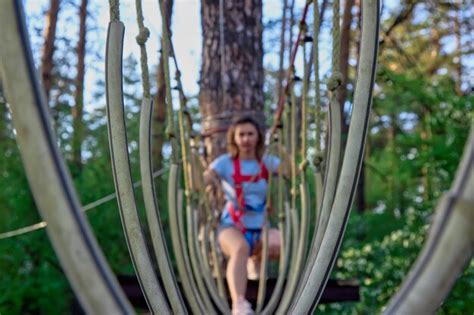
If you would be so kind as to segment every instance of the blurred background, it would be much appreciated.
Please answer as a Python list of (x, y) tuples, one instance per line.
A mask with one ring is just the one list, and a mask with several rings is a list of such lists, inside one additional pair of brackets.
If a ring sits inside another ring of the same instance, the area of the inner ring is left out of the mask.
[[(474, 8), (472, 0), (456, 1), (405, 1), (382, 1), (379, 57), (370, 124), (362, 171), (353, 208), (333, 277), (340, 280), (358, 280), (360, 287), (360, 302), (321, 304), (318, 309), (323, 314), (376, 314), (394, 293), (421, 249), (438, 199), (451, 185), (470, 129), (473, 125), (474, 81)], [(114, 193), (106, 126), (104, 72), (106, 30), (108, 21), (108, 4), (99, 0), (23, 0), (35, 63), (47, 97), (58, 145), (69, 168), (82, 204), (86, 205)], [(59, 264), (44, 229), (10, 237), (3, 234), (41, 221), (29, 188), (17, 146), (8, 106), (0, 88), (0, 314), (61, 314), (70, 312), (74, 296)], [(196, 0), (174, 0), (172, 14), (173, 41), (183, 77), (183, 85), (199, 131), (199, 76), (202, 48), (200, 2)], [(121, 13), (126, 29), (124, 60), (124, 96), (133, 179), (139, 182), (138, 147), (138, 122), (142, 92), (138, 47), (135, 42), (137, 31), (134, 1), (122, 1)], [(114, 272), (123, 275), (134, 274), (123, 235), (116, 200), (112, 199), (89, 210), (87, 216)], [(341, 3), (343, 34), (341, 63), (345, 79), (341, 110), (344, 115), (343, 137), (347, 135), (358, 59), (361, 18), (359, 0), (346, 0)], [(263, 0), (264, 93), (266, 114), (270, 123), (276, 101), (283, 1)], [(439, 314), (472, 314), (474, 310), (474, 264), (472, 260), (439, 310)], [(152, 33), (147, 44), (153, 94), (158, 97), (160, 79), (158, 70), (161, 29), (158, 1), (144, 1), (145, 23)], [(322, 110), (326, 113), (328, 101), (325, 84), (330, 74), (332, 1), (319, 1), (326, 9), (322, 20), (320, 40), (320, 77), (322, 81)], [(164, 133), (165, 120), (164, 107), (156, 106), (153, 124), (153, 168), (158, 171), (169, 164), (170, 147)], [(305, 1), (288, 1), (285, 43), (294, 40)], [(167, 221), (165, 193), (166, 173), (156, 178), (162, 220)], [(139, 186), (136, 190), (138, 204), (143, 214), (143, 202)], [(301, 52), (295, 70), (302, 71)], [(314, 92), (310, 92), (310, 101), (314, 103)], [(312, 122), (309, 133), (316, 128)], [(288, 53), (283, 64), (288, 65)]]

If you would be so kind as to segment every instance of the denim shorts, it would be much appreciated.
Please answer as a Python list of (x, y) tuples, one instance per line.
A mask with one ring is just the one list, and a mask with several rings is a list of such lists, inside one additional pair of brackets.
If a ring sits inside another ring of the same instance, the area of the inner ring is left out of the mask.
[[(254, 248), (257, 242), (260, 240), (261, 234), (262, 229), (247, 229), (247, 230), (243, 235), (249, 246), (250, 251), (249, 256), (251, 256)], [(224, 230), (232, 227), (238, 229), (234, 224), (230, 223), (222, 223), (218, 226), (216, 235), (219, 237), (219, 234)]]

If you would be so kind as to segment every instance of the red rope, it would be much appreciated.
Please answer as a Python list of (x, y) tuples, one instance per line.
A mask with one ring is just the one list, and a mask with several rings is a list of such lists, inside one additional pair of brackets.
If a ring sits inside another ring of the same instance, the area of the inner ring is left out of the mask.
[[(289, 68), (287, 72), (287, 78), (285, 87), (281, 94), (279, 95), (279, 99), (277, 109), (274, 116), (274, 121), (272, 127), (270, 131), (270, 135), (274, 134), (280, 122), (286, 97), (288, 93), (295, 60), (301, 38), (303, 34), (303, 29), (304, 28), (300, 27), (299, 32), (290, 56), (290, 64)], [(307, 2), (304, 8), (302, 16), (300, 21), (300, 25), (303, 25), (305, 22), (309, 6), (312, 2), (307, 1)]]

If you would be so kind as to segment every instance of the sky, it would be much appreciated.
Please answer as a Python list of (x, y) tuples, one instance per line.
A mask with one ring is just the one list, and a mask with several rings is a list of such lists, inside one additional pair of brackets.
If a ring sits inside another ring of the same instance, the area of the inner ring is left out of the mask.
[[(172, 41), (175, 48), (178, 64), (182, 73), (182, 80), (185, 93), (189, 96), (196, 95), (199, 90), (198, 83), (202, 45), (201, 47), (201, 39), (200, 0), (175, 0), (173, 9), (172, 24), (173, 36)], [(161, 19), (158, 0), (142, 0), (145, 26), (150, 29), (150, 39), (146, 42), (149, 64), (149, 68), (157, 63), (161, 30)], [(139, 47), (136, 42), (135, 37), (138, 33), (135, 4), (135, 0), (122, 0), (120, 6), (120, 17), (126, 28), (124, 42), (124, 57), (132, 54), (137, 60), (140, 56)], [(99, 29), (101, 38), (93, 38), (88, 34), (88, 41), (98, 42), (96, 46), (100, 47), (97, 52), (102, 58), (102, 63), (105, 58), (105, 51), (106, 31), (109, 20), (109, 13), (108, 2), (103, 0), (90, 0), (88, 10), (93, 10), (98, 18), (93, 25)], [(97, 65), (91, 69), (86, 67), (86, 93), (85, 97), (86, 107), (93, 107), (92, 101), (94, 88), (93, 84), (104, 74), (101, 69), (102, 65)], [(276, 0), (263, 0), (263, 23), (267, 22), (281, 17), (282, 1)], [(49, 4), (49, 0), (24, 0), (25, 8), (27, 14), (43, 15)], [(267, 52), (264, 56), (264, 65), (271, 65), (276, 69), (278, 62), (277, 55), (269, 52), (268, 44), (264, 44)], [(330, 60), (329, 52), (321, 51), (322, 65), (330, 65)], [(296, 0), (295, 6), (297, 14), (301, 13), (306, 0)], [(68, 33), (78, 34), (78, 26), (71, 22), (68, 26)], [(269, 36), (276, 36), (264, 31), (264, 43)], [(62, 10), (59, 17), (66, 20), (65, 14)], [(42, 29), (44, 25), (37, 24), (35, 28)], [(88, 58), (86, 65), (95, 62)], [(40, 61), (36, 56), (37, 67)], [(37, 47), (41, 47), (41, 43), (37, 42)], [(323, 68), (321, 74), (328, 70)], [(41, 35), (36, 40), (42, 40)], [(40, 19), (35, 23), (42, 23)], [(175, 70), (171, 69), (172, 75)]]
[[(179, 66), (183, 74), (183, 84), (188, 94), (196, 94), (198, 91), (197, 81), (199, 77), (199, 71), (201, 55), (201, 33), (200, 0), (175, 0), (174, 4), (172, 20), (173, 44), (175, 48)], [(157, 60), (157, 52), (159, 48), (159, 39), (161, 32), (161, 18), (157, 0), (145, 0), (143, 3), (146, 26), (150, 29), (151, 35), (147, 45), (148, 51), (150, 54), (150, 60)], [(132, 52), (139, 57), (139, 51), (135, 39), (137, 32), (135, 12), (135, 1), (128, 0), (122, 2), (121, 12), (123, 12), (123, 20), (127, 28), (127, 33), (125, 39), (125, 56), (128, 52)], [(270, 19), (280, 18), (282, 9), (282, 1), (276, 0), (267, 0), (263, 2), (263, 13), (264, 23)], [(297, 0), (295, 6), (301, 11), (306, 0)], [(264, 63), (272, 62), (270, 54), (264, 59)], [(106, 20), (109, 16), (104, 16), (102, 20)]]
[[(199, 88), (198, 83), (202, 44), (201, 39), (200, 0), (175, 0), (173, 9), (172, 24), (173, 35), (172, 39), (180, 69), (182, 73), (182, 81), (185, 93), (188, 97), (197, 95)], [(109, 17), (108, 0), (89, 0), (88, 10), (97, 18), (93, 21), (89, 21), (97, 31), (88, 33), (88, 45), (92, 45), (98, 57), (87, 55), (86, 64), (85, 106), (86, 110), (92, 110), (100, 106), (94, 95), (100, 87), (96, 87), (96, 82), (105, 78), (104, 70), (106, 33)], [(161, 26), (161, 18), (158, 0), (142, 0), (145, 26), (150, 29), (150, 37), (146, 44), (147, 48), (149, 69), (157, 63), (160, 46)], [(124, 57), (132, 55), (139, 61), (140, 53), (135, 38), (138, 33), (136, 18), (135, 0), (121, 0), (120, 11), (121, 19), (125, 25)], [(324, 80), (325, 75), (330, 71), (331, 57), (331, 46), (330, 29), (331, 11), (330, 6), (326, 12), (325, 21), (329, 27), (323, 28), (323, 32), (320, 36), (320, 77)], [(266, 68), (276, 69), (278, 64), (277, 44), (270, 44), (270, 39), (279, 39), (279, 28), (272, 32), (265, 29), (263, 34), (264, 46), (264, 64)], [(68, 10), (61, 10), (59, 28), (67, 24), (66, 36), (77, 38), (78, 28), (77, 9), (70, 6)], [(283, 1), (279, 0), (263, 0), (263, 23), (281, 18)], [(23, 0), (27, 16), (34, 15), (42, 17), (48, 8), (50, 0)], [(39, 58), (43, 40), (41, 36), (30, 36), (33, 41), (35, 60), (39, 68)], [(384, 10), (382, 19), (388, 19), (400, 1), (384, 1)], [(44, 18), (26, 20), (30, 24), (30, 30), (35, 28), (41, 31), (44, 27)], [(295, 0), (295, 12), (299, 16), (307, 0)], [(296, 61), (297, 74), (302, 75), (302, 64), (301, 51)], [(312, 5), (307, 19), (312, 22)], [(173, 78), (174, 70), (171, 62), (171, 74)], [(473, 60), (469, 58), (469, 63), (472, 67)], [(71, 52), (71, 58), (75, 57)]]

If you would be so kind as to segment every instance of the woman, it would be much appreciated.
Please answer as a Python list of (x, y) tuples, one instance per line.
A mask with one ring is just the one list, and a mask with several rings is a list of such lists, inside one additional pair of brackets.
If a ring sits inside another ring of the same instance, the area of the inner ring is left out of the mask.
[[(260, 260), (256, 248), (260, 246), (260, 238), (261, 230), (266, 223), (266, 211), (267, 181), (269, 176), (277, 171), (280, 162), (277, 157), (269, 155), (263, 156), (264, 148), (264, 140), (263, 133), (254, 119), (250, 117), (241, 117), (234, 121), (227, 133), (227, 139), (228, 153), (220, 156), (212, 162), (205, 174), (206, 181), (211, 184), (220, 181), (225, 195), (226, 203), (221, 216), (221, 221), (218, 230), (218, 242), (223, 252), (228, 258), (226, 274), (228, 286), (232, 301), (232, 314), (253, 314), (250, 304), (245, 298), (248, 275), (256, 279)], [(280, 235), (278, 229), (269, 229), (269, 237), (268, 246), (270, 258), (278, 258), (280, 249)], [(248, 270), (253, 274), (248, 274), (247, 267), (255, 270)]]

